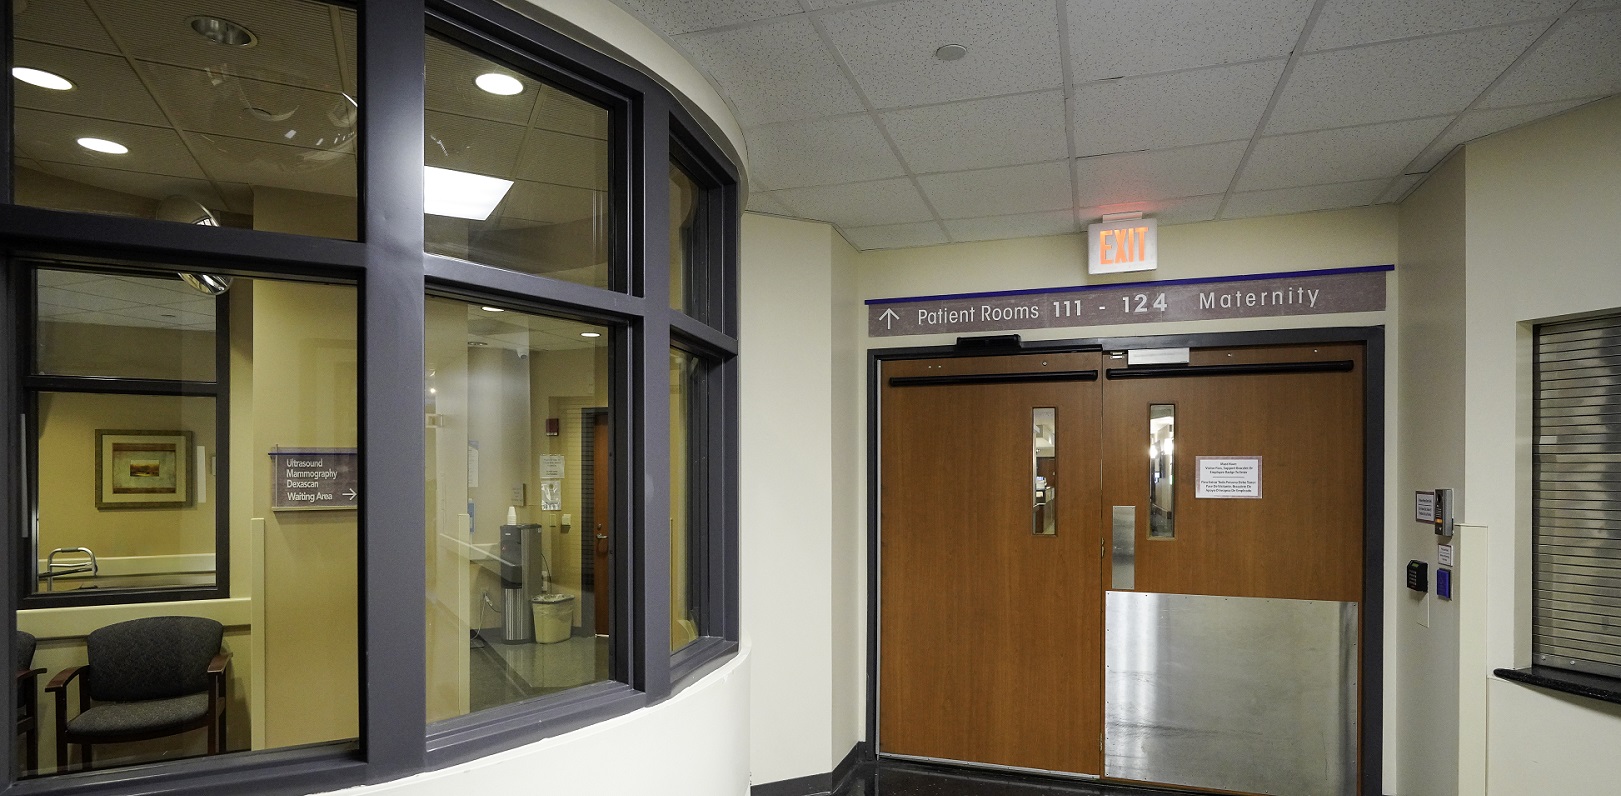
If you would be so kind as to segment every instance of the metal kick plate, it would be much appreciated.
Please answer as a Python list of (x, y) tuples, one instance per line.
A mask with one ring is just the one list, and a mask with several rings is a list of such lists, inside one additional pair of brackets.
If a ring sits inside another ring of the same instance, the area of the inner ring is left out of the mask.
[(1357, 655), (1358, 605), (1354, 603), (1109, 591), (1106, 612), (1105, 777), (1278, 796), (1355, 796), (1357, 777)]

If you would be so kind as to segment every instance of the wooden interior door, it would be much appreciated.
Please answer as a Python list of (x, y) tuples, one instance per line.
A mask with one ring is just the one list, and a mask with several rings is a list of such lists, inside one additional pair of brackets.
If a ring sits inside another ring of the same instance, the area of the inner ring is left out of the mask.
[[(1105, 777), (1226, 792), (1329, 796), (1358, 792), (1363, 585), (1364, 573), (1364, 349), (1360, 343), (1194, 350), (1187, 365), (1132, 367), (1112, 356), (1103, 381), (1104, 513), (1119, 534), (1106, 602)], [(1165, 408), (1174, 419), (1174, 434), (1166, 434)]]
[[(1101, 694), (1101, 539), (1095, 519), (1098, 515), (1099, 353), (1052, 354), (885, 362), (881, 392), (879, 751), (885, 754), (1090, 774), (1100, 772)], [(1034, 413), (1037, 408), (1054, 409), (1056, 458), (1041, 470), (1053, 490), (1053, 536), (1036, 534)]]

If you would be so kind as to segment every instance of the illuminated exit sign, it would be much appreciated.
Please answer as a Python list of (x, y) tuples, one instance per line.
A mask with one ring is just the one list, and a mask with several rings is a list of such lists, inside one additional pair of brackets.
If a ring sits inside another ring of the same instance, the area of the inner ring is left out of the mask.
[(1105, 274), (1154, 270), (1157, 266), (1157, 225), (1154, 219), (1133, 218), (1092, 224), (1088, 228), (1088, 272), (1092, 274)]

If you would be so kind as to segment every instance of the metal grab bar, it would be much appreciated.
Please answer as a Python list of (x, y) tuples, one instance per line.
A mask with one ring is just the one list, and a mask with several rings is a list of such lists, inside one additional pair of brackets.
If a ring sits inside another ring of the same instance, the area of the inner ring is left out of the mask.
[[(99, 565), (93, 551), (86, 547), (63, 548), (53, 549), (47, 556), (46, 572), (39, 577), (46, 582), (46, 591), (54, 591), (54, 583), (56, 578), (61, 576), (90, 573), (93, 578), (99, 575)], [(88, 561), (76, 560), (58, 564), (55, 559), (59, 553), (81, 553), (88, 557)]]

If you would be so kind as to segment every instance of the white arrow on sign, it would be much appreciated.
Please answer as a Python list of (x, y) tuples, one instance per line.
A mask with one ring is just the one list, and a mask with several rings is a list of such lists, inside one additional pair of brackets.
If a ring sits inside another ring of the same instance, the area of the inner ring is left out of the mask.
[(356, 499), (359, 493), (352, 487), (342, 494), (347, 497), (352, 501)]
[(881, 319), (886, 321), (886, 329), (891, 329), (893, 320), (899, 319), (899, 315), (891, 308), (887, 308), (880, 316)]

